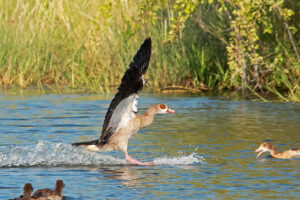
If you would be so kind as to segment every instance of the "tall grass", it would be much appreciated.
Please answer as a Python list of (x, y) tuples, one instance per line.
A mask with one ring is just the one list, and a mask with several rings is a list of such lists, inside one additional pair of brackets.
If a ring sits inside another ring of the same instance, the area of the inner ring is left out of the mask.
[(70, 79), (69, 75), (72, 68), (72, 54), (80, 50), (80, 41), (76, 38), (80, 38), (72, 28), (75, 28), (75, 24), (72, 24), (74, 18), (69, 17), (73, 10), (67, 5), (63, 5), (61, 1), (1, 1), (1, 29), (0, 34), (2, 39), (1, 42), (1, 86), (18, 85), (21, 87), (25, 87), (29, 85), (34, 84), (41, 86), (44, 84), (54, 84), (69, 83)]
[[(93, 0), (89, 1), (83, 0), (71, 1), (55, 0), (45, 1), (41, 0), (35, 1), (12, 0), (12, 1), (1, 0), (0, 15), (1, 19), (0, 28), (1, 45), (0, 56), (0, 86), (5, 87), (16, 85), (24, 88), (33, 84), (41, 88), (48, 87), (56, 90), (67, 87), (100, 92), (108, 92), (111, 86), (118, 85), (121, 78), (136, 51), (145, 38), (151, 36), (153, 40), (153, 52), (151, 60), (151, 66), (147, 74), (150, 79), (151, 88), (157, 89), (172, 86), (179, 86), (196, 87), (200, 85), (204, 87), (214, 88), (219, 77), (218, 73), (211, 70), (207, 62), (211, 62), (213, 58), (208, 58), (205, 47), (191, 34), (186, 33), (183, 39), (170, 44), (163, 42), (167, 40), (167, 34), (171, 13), (167, 11), (171, 4), (166, 3), (164, 8), (158, 9), (157, 14), (160, 19), (153, 23), (151, 21), (143, 23), (138, 19), (139, 5), (129, 1), (101, 1)], [(212, 72), (209, 78), (205, 75)], [(198, 34), (196, 30), (193, 34)], [(143, 17), (147, 19), (148, 15)]]
[[(66, 87), (91, 92), (110, 92), (111, 88), (118, 85), (123, 74), (140, 45), (146, 37), (151, 37), (153, 41), (152, 57), (147, 75), (149, 79), (150, 87), (156, 91), (177, 88), (200, 90), (216, 90), (220, 92), (237, 88), (237, 86), (231, 84), (231, 76), (227, 61), (227, 54), (226, 47), (229, 41), (230, 23), (227, 17), (217, 11), (217, 4), (199, 4), (189, 19), (184, 22), (185, 28), (179, 30), (178, 38), (170, 42), (169, 38), (170, 28), (174, 22), (174, 0), (155, 1), (117, 0), (77, 0), (73, 1), (57, 0), (38, 0), (34, 1), (18, 0), (0, 0), (0, 87), (7, 87), (16, 86), (24, 88), (29, 86), (46, 87), (58, 91)], [(289, 90), (288, 95), (281, 95), (286, 100), (299, 101), (299, 67), (294, 70), (292, 76), (286, 73), (269, 73), (264, 89), (273, 93)], [(299, 62), (294, 60), (295, 65)], [(273, 69), (283, 69), (278, 67)]]

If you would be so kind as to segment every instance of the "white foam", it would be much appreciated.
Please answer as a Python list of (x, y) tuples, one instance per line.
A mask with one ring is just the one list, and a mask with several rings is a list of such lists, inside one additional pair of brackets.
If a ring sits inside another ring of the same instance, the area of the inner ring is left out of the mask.
[[(46, 141), (40, 141), (36, 144), (28, 145), (19, 145), (8, 147), (3, 145), (0, 149), (0, 167), (37, 167), (39, 166), (44, 167), (67, 166), (67, 167), (78, 166), (92, 166), (115, 165), (128, 165), (127, 161), (123, 158), (117, 158), (107, 155), (100, 153), (91, 152), (79, 147), (74, 147), (70, 144), (58, 143), (53, 143)], [(162, 158), (155, 158), (153, 162), (156, 165), (189, 165), (197, 163), (204, 164), (204, 159), (202, 156), (198, 156), (195, 152), (190, 155), (186, 156), (179, 155), (181, 156), (170, 158), (166, 157)]]
[(14, 146), (7, 150), (0, 150), (0, 167), (18, 167), (41, 166), (82, 166), (105, 165), (123, 165), (127, 162), (123, 159), (115, 158), (111, 156), (90, 152), (86, 150), (76, 147), (71, 146), (71, 144), (57, 143), (52, 143), (45, 141), (39, 141), (37, 144), (24, 146)]
[(183, 165), (200, 164), (205, 164), (205, 161), (203, 157), (196, 154), (197, 153), (193, 153), (187, 156), (182, 156), (171, 158), (166, 157), (162, 158), (157, 158), (153, 160), (154, 165)]

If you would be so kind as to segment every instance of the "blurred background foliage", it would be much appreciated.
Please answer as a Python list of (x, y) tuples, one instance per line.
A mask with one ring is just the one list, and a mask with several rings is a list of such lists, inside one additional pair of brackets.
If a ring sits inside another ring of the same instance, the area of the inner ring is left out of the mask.
[(137, 50), (145, 38), (151, 37), (153, 41), (153, 52), (149, 70), (147, 74), (151, 90), (158, 92), (171, 89), (182, 89), (192, 91), (237, 92), (245, 97), (255, 95), (265, 101), (267, 96), (274, 95), (284, 101), (300, 101), (300, 69), (299, 44), (300, 2), (292, 0), (186, 0), (78, 0), (71, 1), (63, 0), (37, 0), (33, 1), (21, 0), (0, 0), (0, 86), (4, 88), (16, 86), (23, 88), (30, 86), (37, 86), (42, 89), (47, 87), (57, 91), (67, 87), (88, 92), (109, 92), (118, 85), (123, 74)]

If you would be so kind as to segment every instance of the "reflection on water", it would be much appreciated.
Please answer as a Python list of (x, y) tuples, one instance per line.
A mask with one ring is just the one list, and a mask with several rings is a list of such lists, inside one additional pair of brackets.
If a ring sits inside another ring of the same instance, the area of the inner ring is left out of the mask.
[(124, 167), (114, 167), (108, 168), (101, 170), (101, 171), (107, 179), (112, 179), (121, 180), (121, 184), (127, 187), (134, 188), (138, 188), (143, 187), (143, 177), (147, 175), (148, 175), (152, 176), (156, 174), (147, 174), (145, 168), (133, 168), (126, 166)]
[(141, 94), (139, 110), (143, 113), (150, 104), (164, 103), (177, 110), (175, 115), (158, 115), (152, 125), (141, 131), (130, 141), (129, 152), (133, 157), (143, 161), (153, 161), (157, 165), (148, 167), (127, 165), (122, 152), (94, 153), (69, 145), (73, 142), (98, 138), (100, 134), (103, 120), (112, 95), (55, 95), (51, 94), (39, 95), (24, 92), (23, 94), (14, 94), (4, 93), (0, 94), (0, 178), (0, 200), (15, 197), (21, 194), (24, 183), (31, 182), (34, 188), (52, 187), (57, 179), (63, 179), (66, 185), (64, 192), (66, 199), (180, 199), (188, 198), (197, 199), (300, 199), (300, 160), (281, 160), (268, 158), (266, 153), (261, 159), (257, 159), (254, 151), (262, 141), (269, 141), (275, 144), (280, 151), (295, 147), (300, 146), (300, 105), (292, 103), (268, 103), (245, 101), (225, 101), (218, 98), (187, 96), (180, 96)]

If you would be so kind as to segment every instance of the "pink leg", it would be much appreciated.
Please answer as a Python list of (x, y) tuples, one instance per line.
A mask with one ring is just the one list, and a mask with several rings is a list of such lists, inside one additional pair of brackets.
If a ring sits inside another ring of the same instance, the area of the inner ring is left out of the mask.
[(148, 166), (153, 165), (153, 162), (141, 162), (132, 158), (128, 153), (124, 153), (125, 155), (126, 160), (130, 163), (138, 165), (147, 165)]

